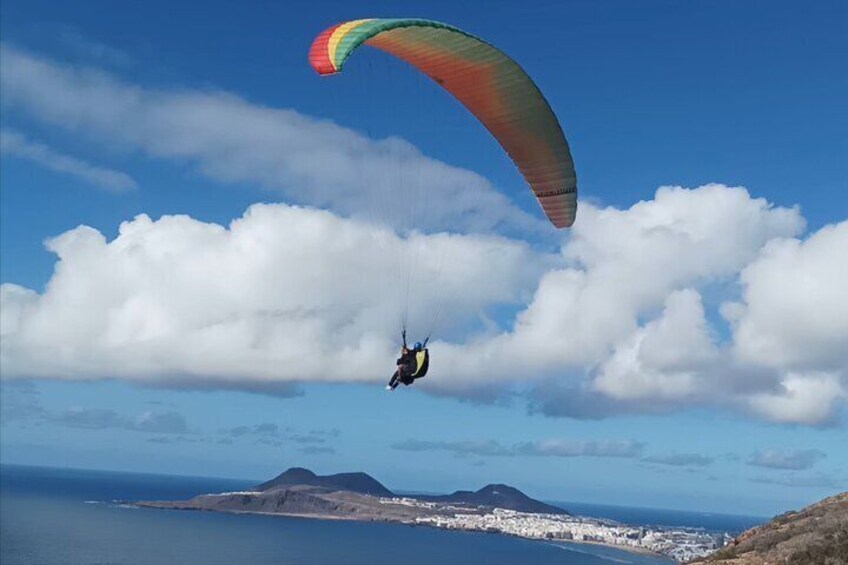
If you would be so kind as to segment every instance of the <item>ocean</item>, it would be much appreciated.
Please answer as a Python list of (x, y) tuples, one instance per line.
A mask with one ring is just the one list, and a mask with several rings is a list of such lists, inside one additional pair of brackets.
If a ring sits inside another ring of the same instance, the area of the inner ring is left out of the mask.
[(0, 466), (0, 562), (4, 565), (42, 565), (62, 564), (85, 565), (235, 564), (336, 565), (430, 564), (449, 565), (499, 565), (531, 563), (541, 565), (669, 565), (668, 559), (591, 545), (535, 541), (492, 534), (449, 531), (401, 525), (136, 508), (122, 505), (115, 500), (161, 500), (184, 499), (203, 493), (242, 490), (252, 485), (251, 481), (5, 465)]

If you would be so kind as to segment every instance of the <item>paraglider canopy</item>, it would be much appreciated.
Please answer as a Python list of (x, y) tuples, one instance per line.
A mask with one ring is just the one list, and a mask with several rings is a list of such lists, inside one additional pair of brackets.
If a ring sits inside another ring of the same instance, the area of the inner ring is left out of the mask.
[(364, 44), (383, 50), (413, 65), (448, 91), (479, 119), (511, 157), (525, 178), (552, 224), (559, 228), (570, 227), (574, 222), (577, 204), (576, 176), (569, 148), (557, 118), (537, 86), (517, 63), (491, 44), (453, 26), (424, 19), (360, 19), (338, 24), (327, 29), (314, 40), (308, 57), (312, 66), (320, 75), (331, 75), (341, 71), (345, 62), (357, 47)]

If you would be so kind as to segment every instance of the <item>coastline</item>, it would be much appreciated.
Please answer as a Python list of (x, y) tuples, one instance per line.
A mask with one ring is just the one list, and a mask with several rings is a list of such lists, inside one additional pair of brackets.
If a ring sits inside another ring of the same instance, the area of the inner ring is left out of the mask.
[[(557, 540), (551, 539), (549, 540), (538, 540), (557, 545), (583, 545), (609, 548), (652, 557), (663, 558), (667, 560), (671, 563), (678, 563), (680, 562), (669, 556), (641, 547), (613, 544), (595, 541), (583, 540)], [(523, 538), (526, 539), (536, 539), (534, 538)]]
[(346, 516), (327, 514), (280, 512), (267, 512), (247, 510), (215, 509), (192, 507), (168, 506), (151, 502), (114, 501), (123, 504), (140, 508), (163, 510), (190, 511), (220, 513), (240, 515), (253, 515), (273, 517), (298, 518), (317, 520), (394, 524), (415, 527), (423, 527), (436, 530), (479, 533), (509, 537), (563, 546), (574, 545), (582, 545), (600, 547), (653, 557), (666, 559), (670, 564), (679, 562), (667, 555), (650, 550), (646, 548), (586, 540), (550, 539), (526, 536), (505, 532), (471, 528), (450, 528), (439, 526), (429, 522), (406, 521), (380, 518), (369, 519), (352, 516)]

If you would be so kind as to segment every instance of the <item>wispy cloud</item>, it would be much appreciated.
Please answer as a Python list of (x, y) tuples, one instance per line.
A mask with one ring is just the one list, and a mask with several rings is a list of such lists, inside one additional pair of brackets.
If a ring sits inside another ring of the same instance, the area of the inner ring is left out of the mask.
[(126, 416), (109, 409), (96, 409), (73, 407), (58, 414), (49, 416), (49, 420), (57, 424), (78, 428), (97, 429), (106, 429), (113, 428), (152, 433), (169, 434), (181, 434), (188, 433), (189, 429), (185, 419), (182, 415), (174, 411), (161, 412), (147, 411), (135, 417)]
[(806, 488), (840, 488), (846, 482), (829, 475), (820, 473), (812, 475), (802, 475), (788, 474), (776, 477), (757, 476), (750, 479), (753, 483), (769, 484), (789, 487)]
[(198, 437), (180, 436), (171, 437), (165, 436), (156, 437), (150, 438), (146, 441), (153, 443), (164, 444), (174, 444), (197, 443), (201, 443), (206, 440)]
[(236, 438), (246, 436), (262, 436), (279, 437), (280, 433), (280, 429), (278, 425), (273, 423), (262, 423), (250, 426), (243, 425), (220, 430), (220, 433)]
[(330, 429), (313, 429), (309, 431), (309, 434), (315, 436), (319, 436), (331, 438), (335, 438), (341, 436), (341, 431), (337, 428), (332, 428)]
[(771, 449), (769, 450), (760, 450), (751, 454), (747, 461), (748, 465), (775, 469), (790, 470), (806, 470), (812, 468), (816, 462), (826, 457), (825, 453), (816, 449), (799, 450), (783, 449)]
[(305, 446), (307, 447), (300, 448), (299, 452), (307, 455), (334, 454), (337, 452), (334, 448), (323, 446)]
[[(251, 437), (258, 443), (273, 447), (281, 447), (286, 441), (298, 444), (304, 444), (317, 449), (318, 444), (324, 444), (329, 439), (337, 438), (340, 434), (339, 429), (331, 429), (327, 430), (315, 429), (305, 433), (301, 433), (290, 427), (283, 428), (274, 423), (267, 422), (253, 425), (244, 425), (223, 429), (218, 432), (224, 436), (222, 439), (231, 444), (235, 439)], [(318, 450), (313, 453), (330, 452)], [(331, 449), (326, 446), (319, 449)], [(301, 449), (305, 454), (310, 452), (302, 450), (306, 447)]]
[(47, 24), (56, 30), (47, 31), (55, 31), (57, 41), (64, 47), (66, 51), (70, 51), (82, 59), (115, 67), (124, 67), (130, 64), (131, 58), (127, 53), (110, 45), (99, 42), (83, 34), (77, 27), (61, 24)]
[(272, 436), (266, 436), (260, 436), (255, 442), (259, 444), (277, 448), (282, 446), (284, 442), (276, 437)]
[(304, 444), (318, 444), (323, 443), (327, 440), (322, 436), (307, 434), (294, 434), (289, 436), (288, 435), (289, 439), (297, 443)]
[[(336, 124), (288, 109), (278, 109), (252, 104), (228, 92), (150, 89), (127, 83), (101, 70), (71, 66), (7, 45), (2, 46), (0, 73), (5, 104), (43, 122), (74, 131), (83, 131), (86, 137), (103, 143), (123, 145), (157, 158), (193, 163), (206, 177), (225, 183), (248, 183), (279, 191), (298, 203), (327, 207), (344, 215), (379, 214), (371, 203), (395, 200), (397, 185), (403, 185), (409, 195), (427, 194), (428, 213), (419, 227), (463, 229), (488, 232), (502, 227), (538, 231), (544, 222), (515, 206), (479, 174), (432, 159), (404, 140), (393, 138), (375, 141)], [(385, 206), (383, 221), (398, 220), (389, 207)]]
[(692, 453), (672, 453), (668, 454), (660, 454), (643, 457), (641, 461), (649, 463), (672, 466), (689, 467), (704, 467), (712, 464), (714, 460), (713, 457)]
[(110, 169), (94, 165), (83, 160), (59, 152), (44, 144), (29, 140), (22, 134), (5, 128), (0, 131), (0, 151), (3, 155), (28, 160), (55, 172), (67, 174), (78, 178), (99, 188), (114, 192), (123, 192), (137, 188), (137, 184), (128, 174)]
[(41, 404), (39, 392), (31, 381), (10, 381), (2, 380), (0, 384), (0, 422), (7, 424), (13, 422), (20, 423), (27, 423), (39, 420), (44, 417), (45, 411)]
[(645, 443), (632, 440), (618, 441), (588, 441), (554, 440), (539, 442), (523, 442), (511, 444), (503, 444), (495, 440), (479, 441), (426, 441), (414, 439), (409, 439), (392, 445), (393, 449), (412, 452), (431, 451), (447, 451), (459, 456), (502, 457), (577, 457), (581, 456), (635, 458), (641, 456)]

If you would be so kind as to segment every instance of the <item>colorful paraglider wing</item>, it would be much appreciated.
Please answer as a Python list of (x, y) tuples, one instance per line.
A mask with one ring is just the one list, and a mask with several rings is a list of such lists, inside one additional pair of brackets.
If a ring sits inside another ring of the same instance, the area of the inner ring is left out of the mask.
[(569, 227), (574, 221), (576, 210), (576, 175), (567, 142), (555, 115), (536, 85), (517, 63), (493, 46), (457, 28), (442, 23), (418, 19), (367, 19), (347, 22), (326, 29), (314, 41), (309, 55), (310, 63), (319, 74), (328, 75), (340, 72), (346, 60), (357, 47), (363, 43), (390, 53), (416, 67), (447, 90), (472, 112), (493, 135), (512, 158), (532, 189), (551, 222), (558, 228)]

